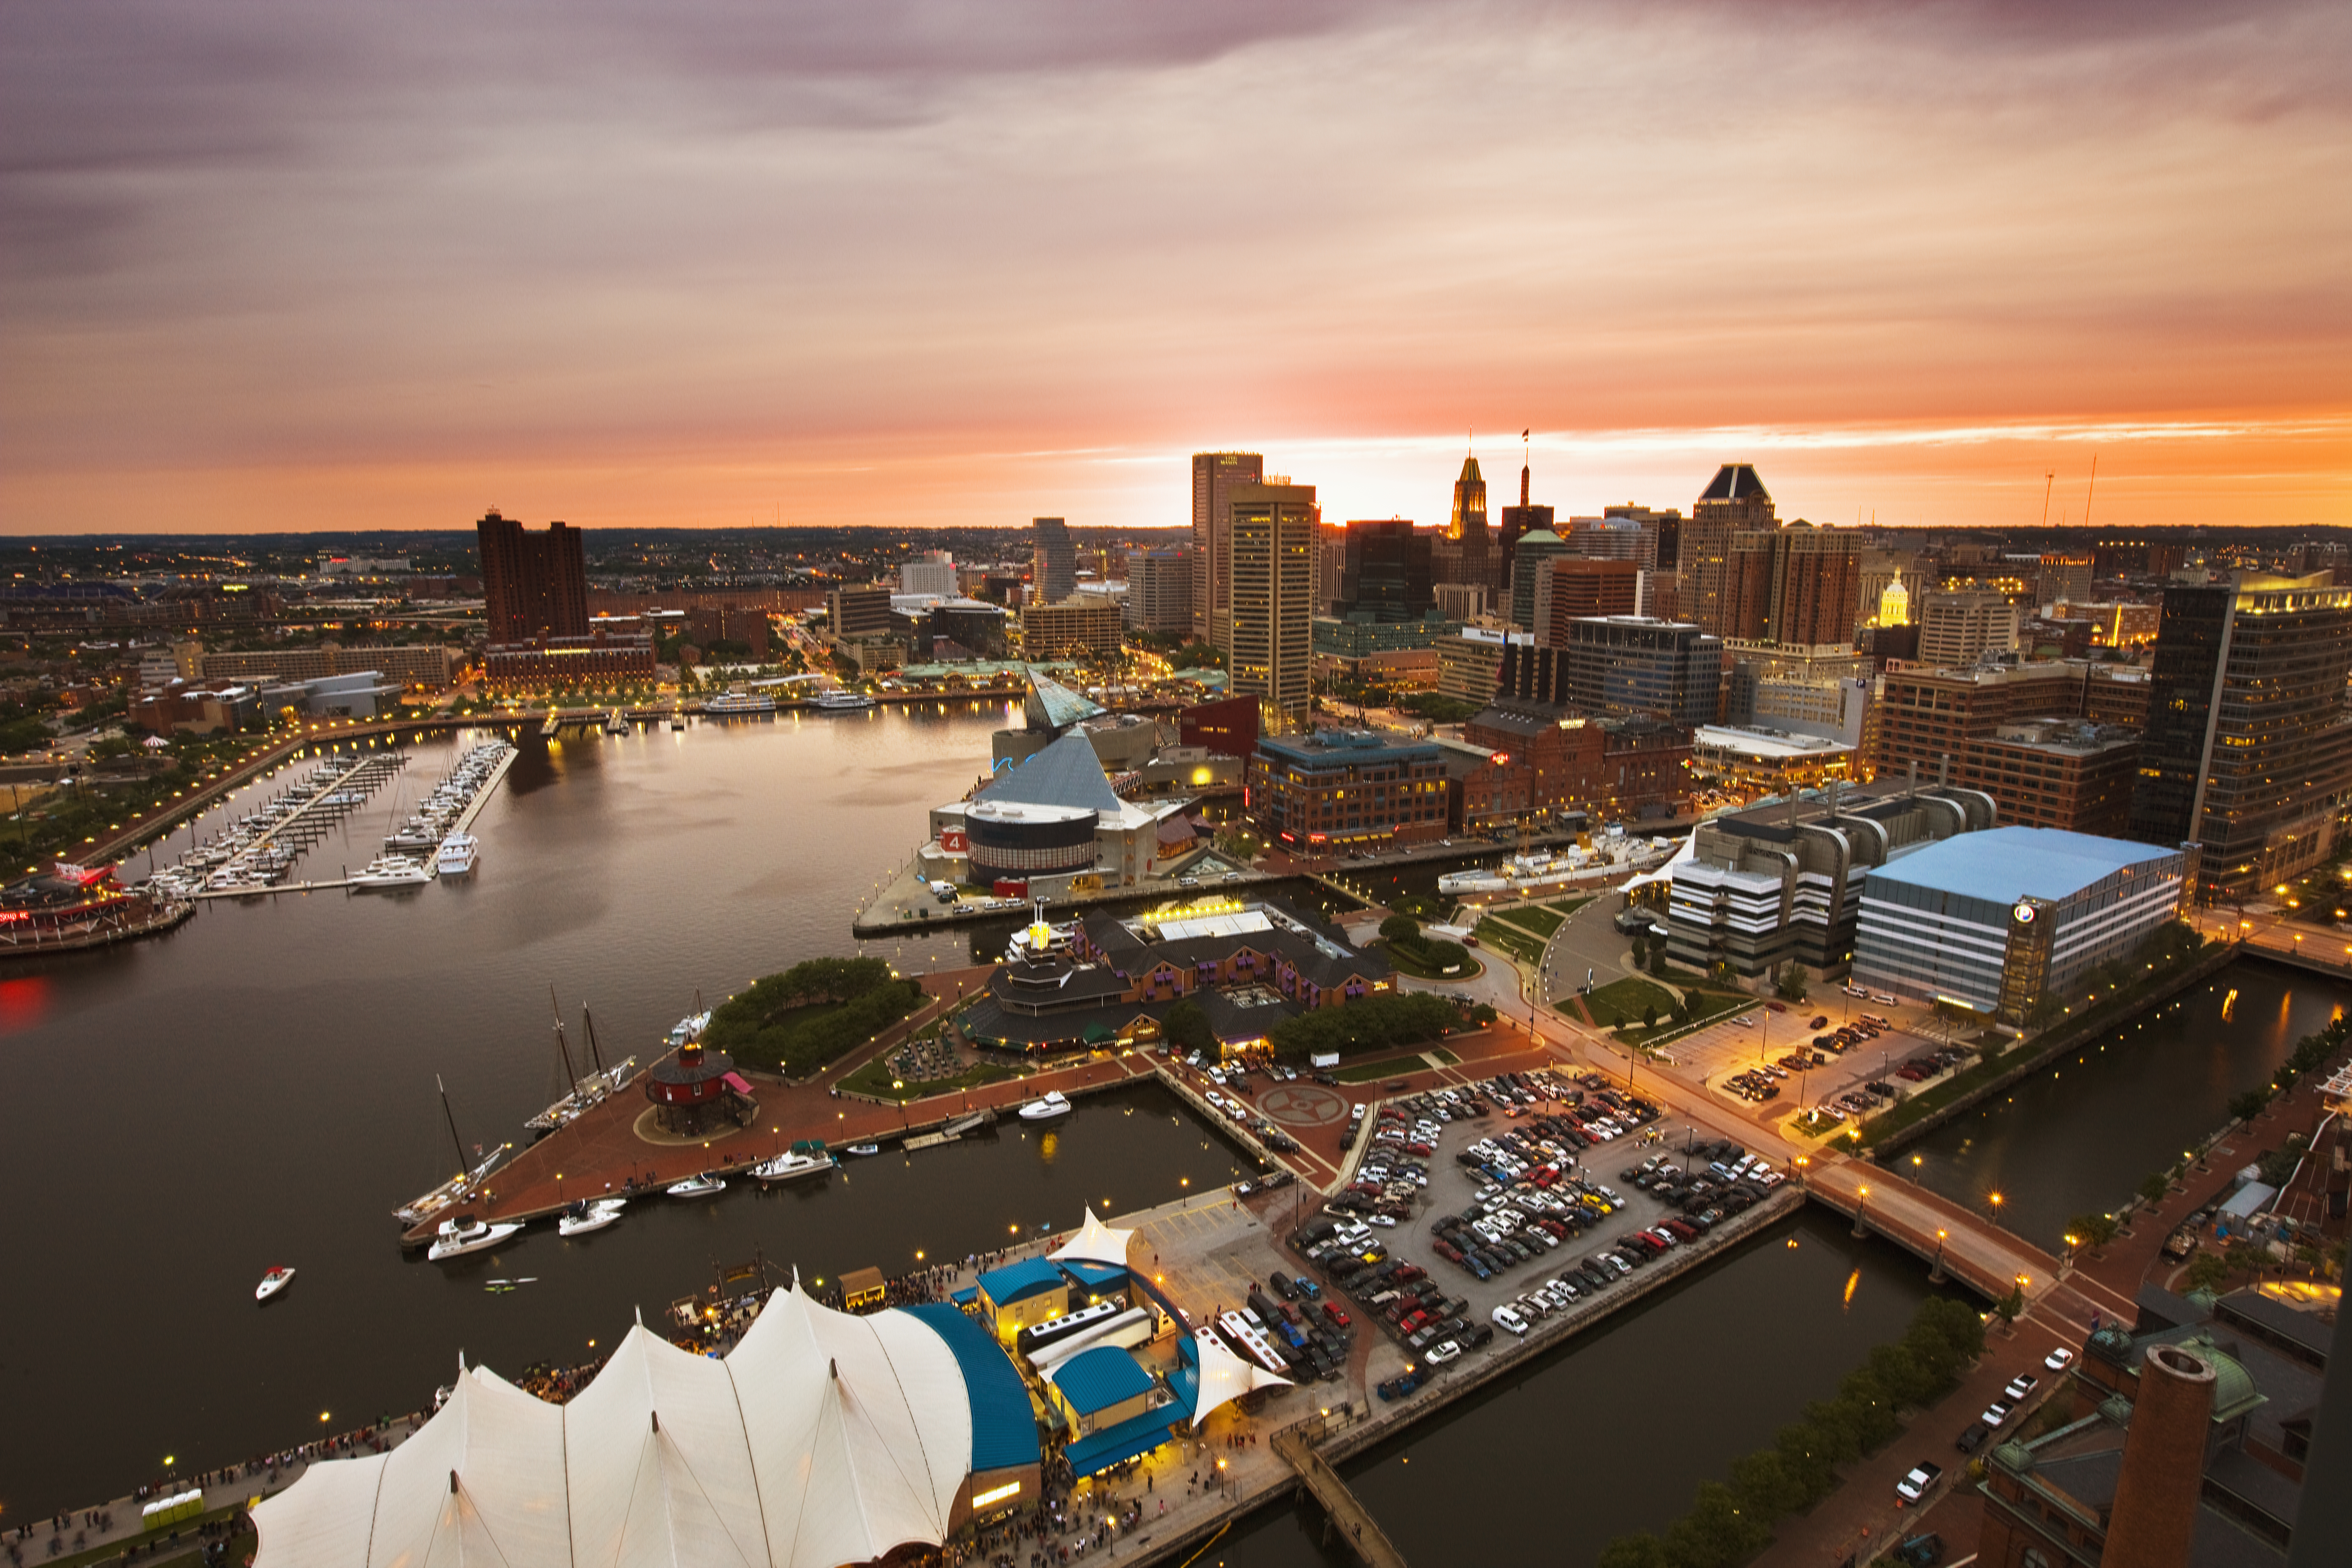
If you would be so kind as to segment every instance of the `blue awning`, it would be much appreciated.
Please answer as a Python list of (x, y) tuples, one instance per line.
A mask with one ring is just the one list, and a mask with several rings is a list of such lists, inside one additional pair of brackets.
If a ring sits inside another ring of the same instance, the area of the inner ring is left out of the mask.
[(1101, 1430), (1068, 1446), (1064, 1452), (1075, 1477), (1083, 1478), (1152, 1451), (1171, 1439), (1171, 1422), (1178, 1416), (1174, 1406), (1164, 1406), (1115, 1426)]
[(951, 1300), (960, 1307), (974, 1305), (978, 1302), (979, 1293), (977, 1285), (961, 1289), (951, 1293)]

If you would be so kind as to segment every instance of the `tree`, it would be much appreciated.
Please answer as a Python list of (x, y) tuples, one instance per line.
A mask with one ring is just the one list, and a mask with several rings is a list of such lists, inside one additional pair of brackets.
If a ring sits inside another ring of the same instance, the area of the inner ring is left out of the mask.
[(1775, 985), (1776, 994), (1784, 1001), (1801, 1002), (1806, 998), (1808, 987), (1807, 978), (1801, 965), (1791, 960), (1782, 969)]
[(1422, 934), (1420, 924), (1408, 914), (1398, 913), (1390, 916), (1380, 924), (1379, 932), (1383, 941), (1391, 944), (1418, 942)]
[(1497, 1014), (1496, 1010), (1491, 1005), (1481, 1002), (1472, 1006), (1468, 1015), (1469, 1020), (1474, 1024), (1484, 1026), (1492, 1025), (1496, 1021)]
[(2231, 1264), (2225, 1257), (2216, 1251), (2201, 1250), (2190, 1260), (2182, 1280), (2188, 1289), (2218, 1292), (2226, 1282), (2231, 1271)]
[(1643, 1020), (1645, 1028), (1655, 1029), (1658, 1018), (1658, 1011), (1654, 1003), (1645, 1002), (1643, 1010)]
[(1648, 953), (1647, 972), (1654, 976), (1663, 977), (1667, 968), (1667, 952), (1664, 942), (1653, 946)]
[(1219, 1043), (1205, 1011), (1196, 1000), (1187, 996), (1175, 1004), (1170, 1010), (1163, 1026), (1169, 1039), (1184, 1049), (1213, 1052), (1219, 1049)]
[(2118, 1223), (2112, 1215), (2095, 1212), (2077, 1215), (2067, 1222), (2067, 1232), (2078, 1239), (2080, 1244), (2093, 1249), (2103, 1247), (2114, 1238), (2118, 1229)]
[(1647, 959), (1649, 943), (1645, 932), (1636, 932), (1632, 939), (1631, 952), (1633, 963), (1637, 968), (1644, 966)]
[(2151, 1205), (2161, 1202), (2169, 1186), (2169, 1177), (2164, 1173), (2153, 1173), (2143, 1179), (2137, 1189), (2141, 1196)]
[(2256, 1088), (2233, 1096), (2227, 1103), (2227, 1110), (2233, 1121), (2249, 1124), (2268, 1105), (2270, 1095), (2265, 1089)]
[(2003, 1319), (2004, 1322), (2012, 1324), (2024, 1310), (2025, 1303), (2022, 1287), (2014, 1285), (2011, 1292), (1993, 1305), (1992, 1310)]

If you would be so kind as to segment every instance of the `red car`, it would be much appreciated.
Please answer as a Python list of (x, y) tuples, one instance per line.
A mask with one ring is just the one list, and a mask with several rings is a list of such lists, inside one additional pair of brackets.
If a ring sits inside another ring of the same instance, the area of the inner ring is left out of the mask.
[(1348, 1313), (1334, 1301), (1326, 1300), (1321, 1305), (1321, 1311), (1328, 1321), (1335, 1327), (1344, 1330), (1351, 1327), (1351, 1321)]

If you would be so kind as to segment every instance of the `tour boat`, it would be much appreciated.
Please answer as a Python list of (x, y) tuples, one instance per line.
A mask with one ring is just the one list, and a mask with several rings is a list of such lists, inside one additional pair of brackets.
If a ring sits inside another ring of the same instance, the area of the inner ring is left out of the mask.
[(386, 854), (378, 857), (350, 879), (350, 886), (363, 889), (418, 886), (427, 884), (433, 877), (422, 863), (407, 856)]
[(752, 1167), (751, 1173), (762, 1182), (779, 1182), (824, 1173), (834, 1168), (835, 1162), (829, 1154), (808, 1151), (796, 1147)]
[(468, 1215), (441, 1222), (427, 1255), (432, 1261), (440, 1261), (489, 1247), (519, 1233), (523, 1228), (520, 1224), (505, 1222), (491, 1224)]
[(730, 691), (704, 700), (702, 710), (706, 716), (722, 716), (773, 713), (777, 709), (772, 696)]
[(625, 735), (632, 732), (633, 726), (619, 710), (614, 710), (607, 718), (604, 725), (604, 731), (608, 734)]
[(473, 869), (477, 857), (478, 842), (475, 837), (461, 831), (453, 831), (439, 843), (436, 865), (438, 874), (445, 878), (467, 875)]
[(668, 1196), (693, 1197), (714, 1194), (724, 1190), (727, 1184), (726, 1180), (705, 1173), (670, 1184), (665, 1190)]
[(569, 1205), (559, 1219), (559, 1234), (566, 1237), (587, 1234), (612, 1226), (620, 1216), (627, 1200), (619, 1198), (604, 1198), (594, 1200), (579, 1200)]
[(836, 689), (830, 689), (817, 693), (814, 704), (819, 711), (835, 712), (867, 710), (877, 707), (876, 700), (868, 695)]
[(873, 1142), (847, 1145), (844, 1152), (850, 1156), (864, 1157), (878, 1154), (880, 1146)]
[(264, 1302), (275, 1296), (290, 1284), (296, 1274), (295, 1268), (285, 1266), (272, 1266), (254, 1290), (257, 1302)]
[(1021, 1106), (1018, 1114), (1022, 1119), (1031, 1121), (1044, 1121), (1067, 1114), (1073, 1107), (1061, 1091), (1050, 1091), (1043, 1098)]

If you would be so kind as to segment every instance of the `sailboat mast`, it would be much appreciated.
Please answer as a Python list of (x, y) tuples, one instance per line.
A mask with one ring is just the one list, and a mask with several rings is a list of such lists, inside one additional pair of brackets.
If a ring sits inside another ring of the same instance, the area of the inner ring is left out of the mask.
[(461, 1173), (468, 1169), (464, 1142), (458, 1133), (445, 1086), (439, 1075), (436, 1075), (436, 1090), (439, 1095), (446, 1120), (453, 1139), (453, 1144), (458, 1156), (458, 1167)]
[(577, 1081), (577, 1076), (569, 1052), (567, 1040), (553, 987), (551, 984), (551, 1005), (556, 1038), (564, 1069), (564, 1079), (567, 1094)]
[(592, 1058), (596, 1073), (601, 1076), (606, 1069), (601, 1057), (601, 1052), (593, 1024), (593, 1016), (583, 1001), (583, 1024)]

